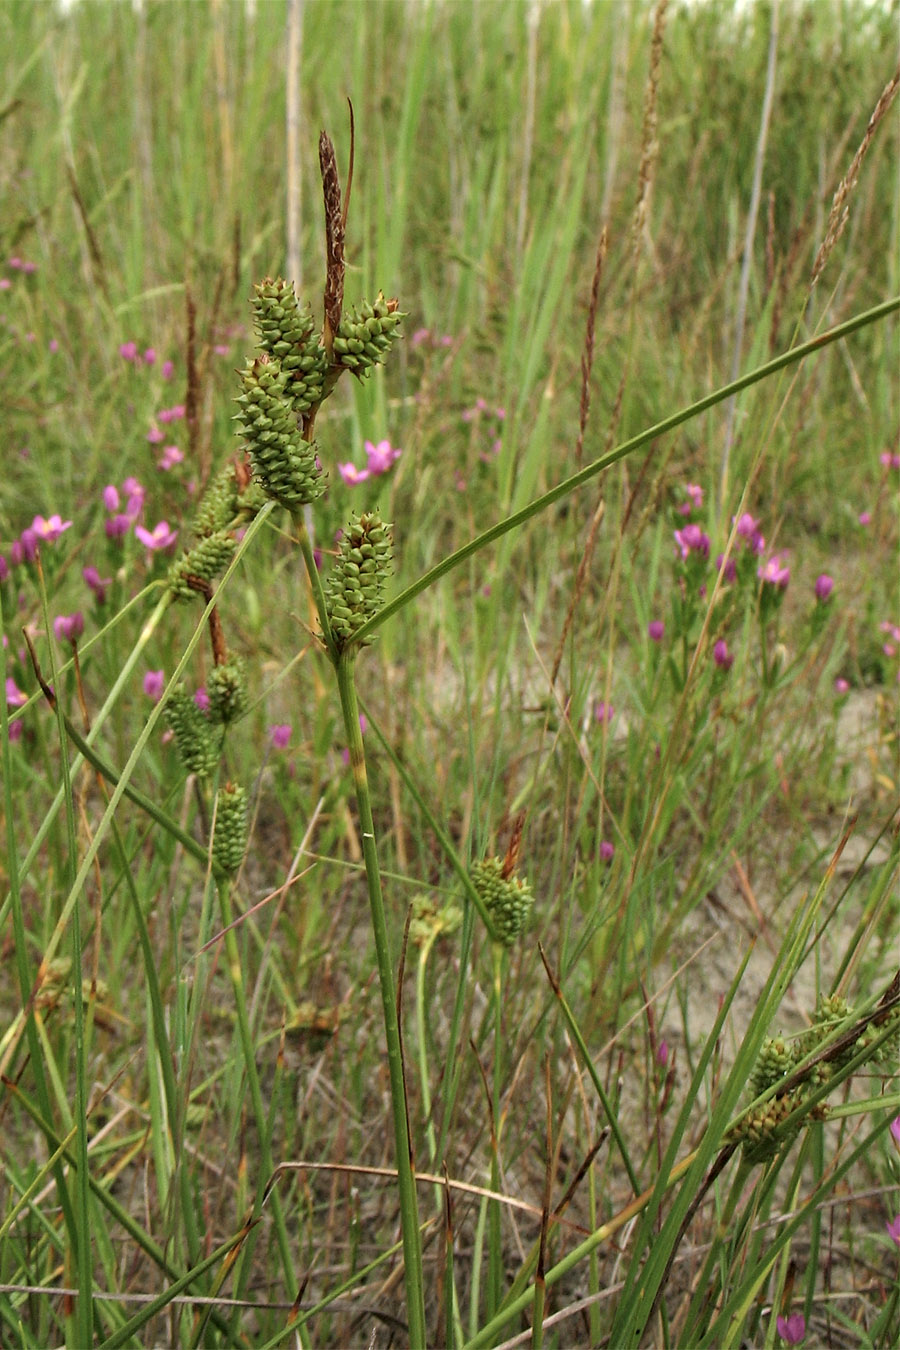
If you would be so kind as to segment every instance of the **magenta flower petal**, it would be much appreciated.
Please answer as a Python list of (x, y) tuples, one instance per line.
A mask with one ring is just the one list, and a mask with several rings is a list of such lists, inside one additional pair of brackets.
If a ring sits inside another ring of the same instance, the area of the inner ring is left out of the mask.
[(178, 531), (170, 528), (167, 521), (161, 520), (151, 532), (139, 525), (135, 526), (135, 535), (150, 551), (159, 551), (171, 546), (177, 538)]
[(269, 727), (269, 736), (274, 749), (281, 750), (286, 749), (290, 741), (292, 733), (292, 728), (291, 724), (274, 724)]
[(814, 587), (815, 595), (818, 600), (823, 602), (828, 599), (832, 592), (834, 584), (833, 578), (826, 574), (820, 574), (816, 579)]
[(28, 701), (27, 696), (16, 685), (13, 677), (7, 677), (5, 684), (6, 699), (8, 707), (17, 707), (22, 706)]
[(73, 642), (84, 633), (84, 620), (81, 612), (77, 611), (70, 615), (60, 615), (55, 617), (53, 621), (53, 629), (56, 639), (60, 642), (66, 641)]
[(600, 858), (604, 861), (608, 862), (612, 860), (615, 852), (615, 848), (613, 843), (604, 839), (600, 844), (599, 849)]
[(805, 1319), (802, 1313), (794, 1313), (787, 1317), (779, 1315), (776, 1319), (776, 1325), (779, 1336), (789, 1345), (795, 1345), (801, 1343), (806, 1333)]
[(144, 676), (143, 681), (143, 692), (157, 703), (162, 694), (165, 683), (165, 678), (164, 671), (161, 669), (157, 671), (147, 671)]
[(337, 464), (338, 473), (345, 485), (352, 486), (357, 485), (365, 481), (371, 476), (369, 468), (363, 469), (358, 469), (351, 463)]
[(63, 522), (57, 513), (48, 519), (38, 516), (34, 517), (31, 528), (34, 533), (38, 538), (50, 543), (54, 542), (63, 532), (71, 527), (72, 521)]
[(713, 654), (715, 664), (722, 669), (726, 671), (730, 669), (734, 660), (734, 655), (729, 652), (725, 639), (719, 638), (714, 645)]
[(665, 626), (663, 621), (659, 620), (651, 620), (648, 625), (648, 635), (652, 641), (659, 643), (664, 636)]
[(893, 1220), (886, 1223), (887, 1232), (894, 1243), (900, 1246), (900, 1214), (897, 1214)]

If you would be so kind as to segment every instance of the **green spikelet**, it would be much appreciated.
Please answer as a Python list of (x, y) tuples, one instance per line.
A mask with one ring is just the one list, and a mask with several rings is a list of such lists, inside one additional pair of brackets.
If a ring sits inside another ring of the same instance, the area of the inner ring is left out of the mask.
[(333, 345), (336, 363), (351, 370), (359, 379), (367, 376), (375, 366), (384, 362), (398, 334), (398, 327), (405, 315), (398, 310), (396, 301), (388, 301), (380, 291), (374, 306), (365, 302), (357, 309), (350, 307), (344, 310)]
[(183, 687), (173, 693), (166, 707), (165, 714), (174, 735), (179, 756), (186, 769), (201, 778), (206, 778), (215, 767), (218, 757), (209, 722), (187, 691)]
[(383, 522), (377, 510), (358, 515), (354, 513), (339, 543), (338, 556), (327, 584), (326, 600), (329, 622), (338, 645), (342, 648), (349, 644), (360, 627), (380, 610), (383, 603), (384, 589), (391, 566), (391, 526)]
[(213, 842), (213, 856), (217, 864), (230, 875), (237, 872), (245, 856), (247, 840), (247, 806), (246, 793), (240, 785), (228, 782), (219, 793)]
[(210, 483), (197, 512), (193, 524), (193, 533), (200, 540), (227, 528), (232, 528), (253, 518), (266, 502), (266, 497), (259, 484), (251, 480), (242, 490), (239, 484), (235, 464), (229, 462)]
[(213, 723), (228, 723), (237, 719), (245, 711), (248, 701), (248, 694), (244, 663), (238, 657), (232, 657), (227, 661), (214, 667), (207, 680), (206, 687), (210, 703), (208, 716)]
[(264, 355), (248, 363), (243, 375), (243, 391), (237, 401), (241, 409), (236, 418), (241, 424), (256, 472), (267, 495), (293, 511), (319, 497), (326, 488), (326, 477), (317, 465), (315, 445), (307, 443), (302, 437), (296, 423), (289, 388), (291, 377), (277, 362)]
[(498, 856), (474, 863), (470, 870), (470, 879), (481, 897), (494, 923), (499, 938), (507, 946), (512, 945), (524, 930), (532, 907), (534, 898), (528, 881), (523, 878), (503, 877), (504, 863)]
[(797, 1065), (794, 1048), (786, 1042), (782, 1036), (774, 1038), (766, 1037), (764, 1041), (750, 1081), (750, 1090), (753, 1097), (759, 1096), (786, 1077)]
[(232, 535), (224, 531), (218, 531), (203, 538), (171, 565), (167, 583), (175, 596), (181, 599), (196, 598), (198, 586), (190, 584), (191, 580), (208, 584), (227, 567), (236, 548), (236, 541)]
[(780, 1147), (788, 1140), (793, 1140), (799, 1132), (799, 1123), (788, 1130), (783, 1129), (783, 1122), (800, 1103), (803, 1094), (797, 1092), (775, 1097), (745, 1115), (736, 1128), (736, 1138), (741, 1142), (745, 1160), (748, 1164), (757, 1165), (774, 1157)]
[(299, 309), (292, 284), (280, 278), (274, 281), (267, 279), (256, 286), (252, 303), (260, 345), (290, 376), (287, 387), (294, 413), (300, 414), (319, 404), (324, 396), (324, 380), (328, 365), (328, 357), (315, 332), (315, 326), (309, 306)]

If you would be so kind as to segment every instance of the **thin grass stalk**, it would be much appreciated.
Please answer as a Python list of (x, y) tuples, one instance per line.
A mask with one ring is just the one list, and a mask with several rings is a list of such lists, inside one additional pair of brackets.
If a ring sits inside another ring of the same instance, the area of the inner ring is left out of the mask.
[(355, 648), (355, 643), (341, 653), (336, 669), (342, 711), (356, 793), (381, 994), (392, 1107), (406, 1286), (409, 1335), (413, 1350), (424, 1350), (426, 1339), (422, 1254), (409, 1129), (400, 1035), (393, 972), (364, 749), (354, 675)]
[[(233, 920), (230, 881), (225, 877), (217, 882), (226, 955), (235, 1003), (243, 1059), (259, 1141), (260, 1167), (253, 1208), (250, 1222), (254, 1225), (240, 1259), (243, 1263), (243, 1278), (238, 1287), (243, 1290), (250, 1273), (250, 1260), (257, 1230), (254, 1224), (259, 1217), (268, 1184), (274, 1172), (269, 1131), (256, 1062), (256, 1049), (248, 1015), (241, 959)], [(297, 1286), (286, 1226), (279, 1195), (275, 1192), (272, 1196), (273, 1213), (279, 1252), (287, 1291), (292, 1297)]]
[[(778, 39), (779, 0), (772, 1), (765, 87), (754, 165), (750, 204), (748, 210), (736, 313), (732, 362), (732, 381), (736, 378), (740, 367), (753, 256), (753, 246), (760, 206), (763, 168), (774, 99), (776, 63)], [(726, 413), (726, 431), (720, 470), (719, 516), (724, 512), (727, 500), (730, 459), (733, 444), (737, 402), (736, 395), (730, 399)]]
[(287, 276), (293, 278), (298, 292), (302, 293), (301, 221), (302, 217), (302, 178), (300, 172), (301, 155), (300, 142), (301, 116), (301, 63), (303, 36), (303, 16), (304, 0), (288, 0), (285, 57), (286, 98), (285, 113), (286, 135), (286, 254)]
[[(163, 1249), (138, 1225), (125, 1207), (92, 1176), (89, 1180), (91, 1192), (116, 1223), (123, 1229), (170, 1280), (177, 1281), (183, 1278), (167, 1257)], [(22, 1090), (14, 1083), (6, 1083), (6, 1089), (25, 1110), (44, 1137), (52, 1154), (61, 1156), (67, 1166), (73, 1169), (76, 1164), (74, 1156), (67, 1144), (67, 1140), (58, 1135), (49, 1120)], [(228, 1327), (224, 1320), (216, 1315), (216, 1327), (222, 1333), (227, 1333)], [(189, 1277), (192, 1282), (202, 1271), (196, 1269)], [(61, 1199), (64, 1209), (68, 1201), (67, 1192)], [(203, 1270), (209, 1267), (204, 1263)]]
[(900, 297), (893, 297), (763, 364), (630, 438), (523, 507), (513, 512), (470, 540), (420, 576), (357, 630), (355, 638), (361, 642), (415, 598), (475, 554), (536, 516), (556, 502), (571, 494), (598, 474), (652, 440), (673, 430), (729, 397), (800, 361), (824, 347), (900, 310)]
[[(94, 721), (91, 731), (86, 739), (89, 745), (95, 739), (132, 673), (146, 645), (151, 639), (167, 607), (167, 603), (162, 599), (143, 628), (140, 638), (119, 671), (115, 682)], [(55, 817), (63, 802), (64, 789), (60, 787), (37, 830), (17, 872), (20, 878), (27, 876)], [(108, 626), (83, 646), (82, 653), (86, 652), (95, 642), (99, 641), (112, 625)], [(0, 909), (0, 926), (5, 922), (8, 911), (8, 900), (4, 899)], [(127, 610), (144, 598), (145, 591), (128, 605), (117, 618), (121, 618)], [(77, 757), (72, 763), (72, 773), (76, 773), (81, 763)], [(7, 784), (11, 781), (8, 776), (4, 780)], [(41, 695), (34, 695), (35, 702)]]
[[(749, 958), (749, 952), (739, 967), (727, 996), (723, 1000), (696, 1067), (679, 1124), (675, 1130), (653, 1186), (643, 1192), (546, 1272), (545, 1281), (548, 1289), (636, 1216), (643, 1213), (645, 1230), (652, 1227), (664, 1193), (683, 1177), (688, 1177), (681, 1193), (693, 1196), (724, 1131), (715, 1128), (717, 1119), (723, 1115), (720, 1108), (714, 1113), (701, 1145), (679, 1162), (674, 1163), (674, 1154), (687, 1127), (687, 1117), (701, 1084), (729, 1008), (742, 978)], [(501, 1309), (468, 1343), (466, 1350), (489, 1345), (499, 1331), (528, 1306), (533, 1298), (533, 1285), (520, 1290), (518, 1278)], [(641, 1293), (646, 1313), (650, 1310), (649, 1296), (655, 1291)], [(633, 1264), (630, 1274), (635, 1279), (637, 1272)]]
[[(3, 791), (7, 836), (7, 866), (9, 875), (15, 958), (25, 1035), (31, 1065), (33, 1070), (39, 1110), (45, 1120), (52, 1119), (52, 1106), (33, 1001), (35, 989), (27, 957), (29, 944), (26, 933), (14, 822), (16, 817), (11, 791), (13, 778), (10, 752), (8, 710), (5, 696), (0, 702), (0, 732), (3, 773)], [(65, 1228), (72, 1242), (76, 1241), (77, 1223), (62, 1162), (57, 1156), (52, 1165), (53, 1176), (65, 1223)], [(4, 645), (0, 662), (5, 684), (6, 672), (6, 649)], [(2, 594), (0, 590), (0, 627), (3, 623)], [(51, 1147), (51, 1154), (60, 1147), (57, 1140)], [(11, 1083), (5, 1083), (6, 1091), (13, 1091)]]
[[(86, 1046), (83, 978), (82, 970), (83, 958), (80, 906), (76, 903), (72, 909), (70, 929), (74, 1035), (75, 1113), (77, 1170), (73, 1180), (77, 1239), (75, 1250), (78, 1296), (75, 1302), (73, 1326), (77, 1344), (89, 1345), (93, 1337), (93, 1247), (91, 1237), (92, 1208), (89, 1185), (90, 1163), (88, 1152), (88, 1096), (86, 1076)], [(56, 709), (68, 855), (66, 873), (70, 878), (76, 867), (77, 844), (71, 771), (61, 710), (61, 700), (56, 699)], [(38, 577), (45, 632), (49, 635), (53, 631), (48, 606), (43, 570), (38, 557)], [(54, 688), (60, 688), (55, 641), (51, 638), (49, 642), (50, 664)]]
[(200, 1242), (188, 1172), (184, 1160), (183, 1142), (185, 1113), (180, 1111), (174, 1064), (154, 953), (130, 864), (117, 822), (112, 820), (112, 837), (133, 914), (147, 985), (147, 996), (150, 1007), (153, 1053), (159, 1060), (166, 1106), (166, 1124), (170, 1135), (173, 1154), (177, 1158), (176, 1169), (181, 1211), (187, 1243), (188, 1262), (193, 1265), (199, 1258)]
[[(495, 1196), (499, 1193), (501, 1181), (499, 1161), (502, 1105), (503, 1041), (503, 996), (504, 946), (496, 941), (491, 944), (492, 968), (492, 987), (494, 1007), (494, 1046), (491, 1094), (491, 1152), (490, 1187)], [(500, 1202), (493, 1198), (489, 1201), (488, 1216), (488, 1277), (486, 1293), (487, 1318), (492, 1317), (502, 1302), (503, 1263)]]
[(555, 976), (551, 974), (542, 947), (541, 956), (554, 994), (565, 1019), (569, 1031), (574, 1041), (600, 1101), (628, 1175), (629, 1182), (635, 1195), (639, 1194), (640, 1186), (621, 1127), (618, 1120), (618, 1115), (605, 1090), (589, 1050), (569, 1004)]

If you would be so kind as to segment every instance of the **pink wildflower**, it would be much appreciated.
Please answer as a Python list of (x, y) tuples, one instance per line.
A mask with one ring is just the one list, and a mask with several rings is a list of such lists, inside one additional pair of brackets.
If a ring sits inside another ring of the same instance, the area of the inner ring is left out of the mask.
[(170, 360), (165, 360), (161, 368), (161, 372), (163, 379), (167, 381), (171, 380), (174, 374), (174, 362)]
[(155, 364), (156, 358), (156, 353), (154, 348), (147, 348), (143, 354), (143, 360), (146, 365), (151, 365)]
[(151, 532), (139, 525), (135, 527), (135, 535), (144, 546), (152, 551), (159, 551), (169, 547), (177, 540), (178, 531), (170, 528), (167, 521), (161, 520)]
[(98, 604), (104, 603), (106, 589), (111, 585), (111, 578), (107, 579), (101, 578), (98, 569), (93, 566), (87, 566), (82, 569), (82, 575), (85, 582), (94, 594)]
[(81, 612), (77, 611), (70, 615), (60, 615), (54, 618), (53, 623), (54, 635), (58, 642), (68, 641), (73, 642), (84, 633), (84, 620)]
[(363, 443), (368, 463), (368, 473), (375, 475), (385, 473), (400, 456), (402, 452), (399, 448), (393, 448), (387, 439), (381, 441), (376, 445), (367, 440)]
[(708, 557), (710, 544), (709, 538), (696, 523), (689, 523), (683, 529), (674, 531), (675, 542), (678, 546), (682, 560), (687, 560), (691, 553), (695, 552), (704, 558)]
[(144, 676), (143, 681), (143, 690), (146, 695), (151, 698), (154, 702), (158, 702), (162, 694), (165, 683), (165, 678), (164, 671), (161, 669), (157, 671), (147, 671)]
[(17, 688), (13, 677), (7, 677), (5, 683), (5, 689), (7, 705), (13, 708), (23, 706), (28, 700), (27, 695)]
[(892, 1222), (886, 1222), (886, 1228), (889, 1235), (894, 1243), (900, 1246), (900, 1213), (898, 1213)]
[(843, 695), (849, 692), (850, 686), (849, 682), (843, 677), (840, 676), (835, 679), (834, 684), (835, 692), (840, 695)]
[(163, 471), (167, 471), (184, 460), (184, 454), (177, 445), (173, 445), (165, 446), (158, 464), (159, 469)]
[(210, 700), (205, 686), (201, 686), (194, 692), (193, 701), (198, 708), (204, 713), (208, 712), (210, 705)]
[(338, 463), (337, 468), (342, 481), (348, 486), (355, 486), (365, 481), (371, 476), (369, 468), (363, 469), (358, 469), (353, 463)]
[(790, 577), (790, 570), (787, 564), (782, 562), (780, 555), (775, 554), (764, 564), (757, 569), (757, 575), (761, 581), (783, 589), (787, 587)]
[(63, 522), (57, 513), (48, 519), (38, 516), (34, 517), (31, 528), (35, 535), (42, 540), (49, 543), (55, 542), (63, 532), (71, 527), (72, 521)]
[(269, 736), (274, 749), (281, 750), (286, 749), (290, 741), (292, 732), (292, 728), (291, 724), (274, 724), (269, 727)]
[(659, 643), (664, 635), (665, 627), (664, 622), (660, 620), (651, 620), (648, 625), (648, 635), (652, 641)]
[(120, 499), (118, 490), (114, 484), (107, 484), (102, 491), (102, 497), (105, 509), (109, 512), (114, 512), (118, 510), (120, 503)]
[(719, 638), (714, 645), (713, 654), (715, 664), (723, 670), (728, 671), (733, 664), (734, 656), (728, 649), (726, 640), (723, 638)]
[(138, 350), (136, 342), (131, 341), (119, 345), (119, 354), (125, 361), (133, 362), (138, 359)]
[(130, 531), (133, 522), (127, 514), (122, 513), (118, 513), (106, 519), (104, 526), (106, 536), (110, 539), (121, 538)]
[(827, 574), (820, 574), (815, 581), (814, 591), (817, 599), (822, 602), (826, 601), (832, 593), (834, 583), (833, 579)]
[(761, 554), (765, 549), (765, 540), (759, 529), (759, 522), (748, 513), (743, 513), (736, 521), (736, 533), (745, 541), (749, 551)]
[(613, 843), (604, 839), (600, 844), (599, 849), (599, 855), (602, 860), (607, 862), (611, 861), (615, 853), (615, 847)]
[(802, 1342), (806, 1333), (805, 1319), (802, 1313), (795, 1313), (785, 1318), (780, 1315), (776, 1318), (776, 1325), (779, 1336), (789, 1345), (795, 1345)]

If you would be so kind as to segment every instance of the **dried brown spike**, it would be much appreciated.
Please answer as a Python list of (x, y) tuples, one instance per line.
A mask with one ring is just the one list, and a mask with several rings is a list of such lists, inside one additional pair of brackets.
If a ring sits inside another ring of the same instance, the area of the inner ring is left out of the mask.
[(515, 871), (518, 861), (526, 813), (522, 812), (515, 820), (503, 863), (501, 875), (504, 880), (508, 880)]
[(345, 223), (342, 212), (341, 191), (334, 146), (327, 134), (323, 130), (319, 140), (319, 155), (324, 197), (326, 245), (326, 280), (324, 296), (324, 314), (323, 345), (331, 358), (333, 339), (339, 326), (342, 310), (344, 283), (344, 237)]

